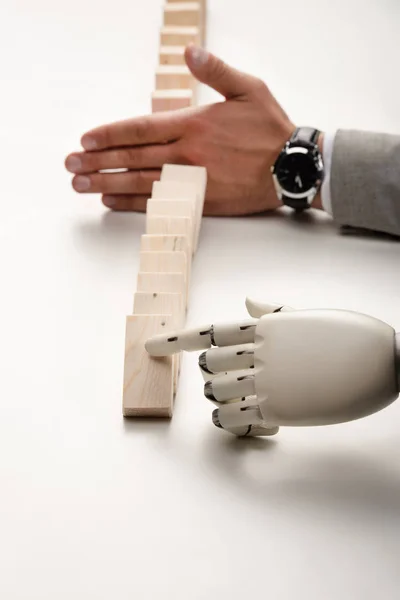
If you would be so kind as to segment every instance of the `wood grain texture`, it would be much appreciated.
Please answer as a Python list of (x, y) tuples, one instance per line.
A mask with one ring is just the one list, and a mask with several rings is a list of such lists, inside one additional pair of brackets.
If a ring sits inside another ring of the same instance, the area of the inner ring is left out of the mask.
[(134, 315), (127, 317), (124, 374), (123, 411), (124, 416), (147, 417), (171, 417), (173, 409), (174, 390), (174, 374), (175, 364), (171, 357), (157, 358), (151, 358), (144, 347), (145, 341), (151, 337), (171, 328), (171, 317), (163, 315)]
[(152, 95), (152, 113), (162, 112), (176, 110), (187, 108), (194, 105), (194, 97), (193, 90), (189, 89), (171, 89), (169, 90), (156, 90)]
[[(134, 298), (134, 305), (133, 310), (134, 314), (151, 315), (167, 315), (170, 319), (169, 324), (173, 330), (182, 329), (184, 326), (186, 311), (182, 294), (159, 292), (154, 293), (142, 292), (136, 292)], [(177, 390), (181, 361), (182, 352), (172, 356), (173, 368), (173, 390), (175, 395)]]
[(180, 217), (150, 216), (146, 218), (146, 234), (156, 234), (160, 235), (169, 234), (186, 235), (190, 243), (191, 248), (193, 252), (192, 238), (193, 240), (193, 224), (192, 219), (185, 217)]
[(187, 46), (190, 44), (200, 45), (202, 38), (200, 28), (196, 27), (165, 26), (161, 28), (161, 45), (166, 46), (166, 45), (181, 46)]
[(167, 3), (164, 7), (164, 26), (192, 26), (203, 27), (203, 8), (201, 2), (176, 2), (174, 3)]
[(156, 71), (156, 90), (181, 89), (187, 89), (191, 90), (195, 93), (197, 86), (197, 82), (186, 65), (178, 65), (174, 66), (168, 65), (160, 65)]
[(140, 251), (144, 252), (147, 251), (181, 251), (185, 252), (188, 261), (191, 260), (191, 247), (188, 235), (172, 234), (163, 235), (155, 234), (146, 234), (141, 236), (140, 245)]

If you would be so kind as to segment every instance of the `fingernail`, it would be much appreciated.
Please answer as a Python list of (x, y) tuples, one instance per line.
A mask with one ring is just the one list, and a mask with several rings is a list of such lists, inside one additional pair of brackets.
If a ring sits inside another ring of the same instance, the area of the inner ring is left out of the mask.
[(94, 150), (97, 148), (97, 143), (95, 139), (89, 136), (84, 136), (81, 142), (84, 149), (89, 151)]
[(116, 201), (115, 197), (111, 196), (103, 196), (103, 204), (108, 207), (111, 208), (112, 208), (116, 205)]
[(91, 186), (91, 182), (89, 178), (84, 176), (79, 176), (75, 178), (74, 183), (74, 189), (79, 192), (87, 191), (90, 187)]
[(66, 166), (67, 170), (71, 172), (75, 172), (79, 171), (82, 167), (82, 163), (81, 159), (76, 156), (69, 156), (66, 161)]
[(190, 48), (190, 55), (192, 64), (196, 67), (200, 67), (206, 64), (209, 55), (207, 51), (200, 47), (194, 46)]

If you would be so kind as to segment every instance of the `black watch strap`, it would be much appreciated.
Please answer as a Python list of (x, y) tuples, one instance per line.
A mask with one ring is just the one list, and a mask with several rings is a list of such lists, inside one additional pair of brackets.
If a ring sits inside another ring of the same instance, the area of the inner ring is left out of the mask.
[[(309, 144), (316, 145), (320, 134), (320, 131), (314, 128), (308, 127), (300, 127), (296, 128), (289, 141), (290, 145), (297, 143)], [(283, 192), (282, 196), (282, 200), (284, 203), (297, 211), (302, 211), (311, 207), (307, 198), (288, 198)]]
[(294, 132), (290, 139), (290, 143), (299, 142), (304, 142), (313, 144), (317, 143), (320, 133), (320, 131), (314, 128), (308, 127), (298, 127)]

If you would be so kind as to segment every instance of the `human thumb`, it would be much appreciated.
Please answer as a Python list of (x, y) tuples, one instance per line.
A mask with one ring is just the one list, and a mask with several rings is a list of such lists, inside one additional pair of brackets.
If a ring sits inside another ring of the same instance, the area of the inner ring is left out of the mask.
[(198, 46), (190, 45), (185, 49), (185, 57), (186, 63), (191, 72), (196, 79), (212, 88), (221, 94), (227, 99), (243, 97), (250, 95), (255, 86), (257, 79), (233, 68), (229, 66), (220, 59)]

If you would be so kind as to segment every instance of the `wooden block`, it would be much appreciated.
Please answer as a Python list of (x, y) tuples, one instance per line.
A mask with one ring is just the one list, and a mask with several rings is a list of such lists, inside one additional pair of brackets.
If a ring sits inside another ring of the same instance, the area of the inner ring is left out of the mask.
[[(171, 317), (171, 325), (174, 330), (183, 328), (186, 314), (183, 298), (181, 294), (171, 293), (162, 293), (158, 292), (152, 293), (140, 292), (136, 292), (134, 298), (134, 306), (133, 310), (134, 314), (167, 315)], [(177, 390), (181, 361), (181, 353), (172, 356), (173, 364), (173, 390), (175, 395)], [(157, 253), (146, 253), (149, 254), (159, 254)]]
[(184, 59), (185, 46), (177, 46), (167, 45), (165, 46), (161, 46), (160, 51), (160, 65), (185, 65), (185, 57)]
[(191, 44), (200, 45), (202, 38), (200, 28), (196, 27), (165, 26), (161, 28), (161, 45), (164, 46), (168, 45), (179, 46), (187, 46)]
[(181, 165), (165, 164), (162, 169), (161, 180), (162, 182), (167, 181), (173, 181), (183, 183), (190, 183), (195, 184), (201, 197), (205, 198), (207, 183), (207, 172), (205, 167)]
[(178, 293), (183, 295), (185, 309), (187, 306), (187, 299), (185, 275), (181, 273), (145, 273), (139, 272), (137, 280), (137, 291), (142, 292), (159, 293), (157, 292)]
[(157, 90), (152, 93), (152, 113), (184, 109), (194, 105), (194, 97), (193, 90), (189, 89), (173, 89), (169, 90)]
[(170, 65), (160, 65), (156, 71), (156, 90), (181, 89), (188, 89), (193, 91), (194, 94), (196, 88), (197, 82), (190, 72), (187, 66), (183, 65), (172, 66)]
[(191, 248), (188, 236), (184, 235), (176, 235), (172, 234), (162, 235), (156, 235), (146, 234), (141, 236), (141, 244), (140, 249), (142, 252), (149, 251), (184, 251), (189, 262), (191, 259)]
[(201, 27), (203, 23), (202, 13), (203, 13), (201, 2), (176, 2), (172, 3), (167, 3), (164, 8), (164, 26), (194, 26)]
[(185, 309), (182, 295), (178, 293), (158, 292), (141, 292), (137, 291), (134, 296), (134, 301), (133, 314), (158, 314), (169, 315), (171, 319), (172, 330), (180, 329), (184, 326), (185, 316)]
[[(170, 190), (176, 190), (174, 194), (184, 193), (184, 186), (190, 184), (191, 194), (195, 188), (197, 193), (196, 200), (196, 212), (195, 214), (196, 228), (194, 251), (197, 249), (198, 245), (201, 223), (207, 186), (207, 173), (206, 168), (202, 167), (175, 165), (164, 165), (162, 169), (161, 180), (156, 187), (153, 186), (153, 197), (154, 195), (154, 189), (156, 194), (161, 193), (161, 190), (166, 190), (162, 193), (167, 194), (166, 188), (162, 185), (170, 183)], [(180, 196), (175, 195), (176, 199)]]
[(198, 196), (198, 187), (197, 183), (184, 181), (172, 180), (167, 180), (168, 174), (167, 172), (163, 181), (154, 181), (152, 188), (152, 199), (171, 200), (181, 200), (190, 201), (195, 209), (200, 199)]
[(146, 215), (153, 216), (183, 217), (188, 217), (193, 220), (196, 206), (190, 199), (155, 198), (150, 198), (147, 202)]
[(198, 185), (191, 183), (176, 181), (158, 181), (153, 183), (152, 194), (152, 200), (173, 200), (190, 202), (193, 208), (193, 237), (192, 246), (194, 250), (197, 248), (199, 235), (201, 218), (199, 205), (200, 201), (198, 197)]
[(157, 217), (148, 216), (146, 219), (146, 234), (151, 234), (164, 235), (169, 234), (186, 235), (190, 241), (190, 245), (192, 249), (192, 237), (193, 227), (192, 220), (187, 217), (169, 217), (155, 216)]
[(150, 357), (144, 347), (145, 342), (152, 336), (171, 329), (171, 317), (163, 315), (135, 315), (127, 317), (126, 330), (124, 379), (123, 402), (123, 416), (146, 417), (172, 417), (173, 403), (174, 372), (176, 364), (171, 357), (156, 358)]
[[(187, 288), (189, 284), (189, 267), (185, 252), (164, 252), (150, 251), (148, 252), (140, 252), (140, 266), (139, 268), (140, 272), (173, 273), (178, 272), (184, 274)], [(161, 314), (170, 314), (163, 311)]]

